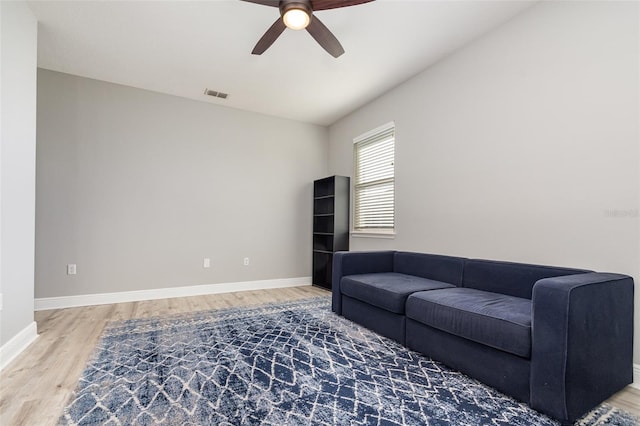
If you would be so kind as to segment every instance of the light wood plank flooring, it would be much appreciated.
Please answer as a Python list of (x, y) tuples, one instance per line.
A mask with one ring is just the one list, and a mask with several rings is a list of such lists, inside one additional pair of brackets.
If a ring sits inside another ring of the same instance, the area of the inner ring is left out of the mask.
[[(55, 425), (83, 370), (107, 321), (158, 316), (221, 308), (243, 306), (285, 301), (317, 296), (330, 296), (329, 292), (314, 287), (305, 286), (293, 288), (242, 292), (95, 306), (35, 312), (40, 337), (20, 356), (0, 373), (0, 424), (4, 426), (24, 425), (35, 426)], [(640, 416), (640, 390), (627, 388), (608, 401), (612, 404)]]

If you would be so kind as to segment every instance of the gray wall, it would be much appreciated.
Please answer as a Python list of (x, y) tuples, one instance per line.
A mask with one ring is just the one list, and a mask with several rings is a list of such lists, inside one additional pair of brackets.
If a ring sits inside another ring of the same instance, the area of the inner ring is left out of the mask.
[(0, 290), (3, 302), (0, 318), (0, 347), (33, 324), (34, 290), (34, 257), (35, 171), (36, 130), (36, 73), (37, 51), (37, 21), (24, 2), (9, 2), (1, 1), (0, 6), (1, 73), (0, 158)]
[[(640, 173), (638, 2), (541, 2), (506, 24), (330, 127), (330, 173), (352, 175), (352, 138), (391, 120), (396, 120), (397, 234), (395, 239), (352, 238), (351, 247), (355, 250), (395, 248), (474, 257), (578, 267), (629, 274), (640, 282), (639, 177)], [(636, 291), (635, 362), (640, 363), (640, 289)]]
[[(155, 289), (206, 284), (303, 277), (311, 276), (311, 253), (312, 181), (326, 175), (328, 162), (328, 130), (324, 128), (40, 69), (38, 75), (36, 256), (36, 298)], [(77, 276), (66, 275), (67, 263), (77, 263)], [(205, 257), (211, 258), (211, 269), (204, 269), (202, 263)], [(250, 266), (243, 266), (243, 257), (250, 257)]]

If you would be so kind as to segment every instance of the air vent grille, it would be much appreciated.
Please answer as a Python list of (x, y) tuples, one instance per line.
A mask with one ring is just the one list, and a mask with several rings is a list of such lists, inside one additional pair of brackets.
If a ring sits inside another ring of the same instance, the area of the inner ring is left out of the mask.
[(227, 99), (229, 95), (229, 94), (221, 92), (215, 91), (216, 90), (205, 89), (204, 94), (210, 96), (219, 98), (223, 99)]

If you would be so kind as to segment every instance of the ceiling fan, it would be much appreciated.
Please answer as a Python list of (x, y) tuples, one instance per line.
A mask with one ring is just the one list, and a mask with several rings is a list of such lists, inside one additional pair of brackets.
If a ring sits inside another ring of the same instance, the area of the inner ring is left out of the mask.
[(330, 54), (336, 58), (344, 53), (344, 49), (337, 39), (331, 32), (312, 12), (316, 11), (346, 7), (370, 2), (375, 0), (256, 0), (242, 0), (242, 1), (274, 7), (278, 7), (281, 15), (265, 33), (252, 50), (252, 54), (260, 55), (266, 51), (284, 31), (287, 28), (298, 30), (306, 29), (317, 42)]

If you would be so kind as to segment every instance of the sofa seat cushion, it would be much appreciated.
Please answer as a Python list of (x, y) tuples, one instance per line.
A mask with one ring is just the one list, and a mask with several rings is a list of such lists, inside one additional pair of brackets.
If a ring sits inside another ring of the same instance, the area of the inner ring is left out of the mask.
[(531, 349), (531, 301), (527, 299), (479, 290), (466, 288), (452, 288), (439, 290), (414, 293), (408, 299), (406, 305), (406, 316), (416, 321), (443, 331), (507, 352), (530, 359)]
[(451, 284), (405, 274), (389, 272), (390, 273), (381, 273), (350, 275), (343, 277), (340, 284), (340, 288), (343, 294), (394, 313), (401, 314), (405, 314), (405, 304), (408, 296), (412, 293), (436, 289), (451, 288), (456, 287)]

